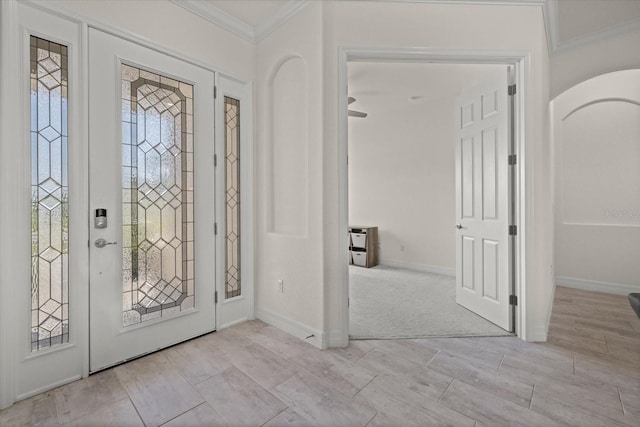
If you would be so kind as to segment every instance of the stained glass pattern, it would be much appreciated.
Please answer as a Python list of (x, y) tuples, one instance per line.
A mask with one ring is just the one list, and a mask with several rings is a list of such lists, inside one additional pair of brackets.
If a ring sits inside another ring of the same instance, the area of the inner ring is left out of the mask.
[(68, 202), (67, 157), (68, 50), (66, 46), (31, 36), (30, 41), (30, 91), (31, 121), (30, 126), (31, 148), (31, 222), (32, 242), (31, 261), (32, 271), (31, 280), (32, 312), (31, 329), (31, 350), (36, 351), (69, 341), (68, 258), (69, 209)]
[(195, 299), (194, 289), (193, 164), (193, 89), (191, 85), (128, 65), (122, 65), (122, 82), (123, 222), (123, 326), (130, 326), (154, 319), (173, 315), (194, 307)]
[(226, 232), (225, 237), (226, 243), (225, 298), (230, 298), (241, 295), (240, 262), (240, 101), (229, 97), (225, 97), (225, 166), (226, 175), (225, 179), (226, 201)]

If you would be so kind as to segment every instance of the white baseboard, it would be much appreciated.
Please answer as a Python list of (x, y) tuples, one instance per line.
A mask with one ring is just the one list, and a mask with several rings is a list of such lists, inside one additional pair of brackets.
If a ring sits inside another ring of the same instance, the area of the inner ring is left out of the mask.
[(626, 295), (633, 292), (640, 292), (640, 284), (633, 285), (629, 284), (614, 283), (597, 281), (566, 277), (556, 277), (556, 285), (566, 287), (590, 291), (600, 292), (613, 294)]
[(220, 330), (234, 326), (238, 324), (243, 323), (249, 320), (251, 320), (247, 317), (243, 317), (243, 318), (235, 320), (234, 321), (223, 324), (218, 327), (217, 330)]
[(381, 265), (386, 266), (397, 268), (401, 268), (406, 269), (431, 273), (455, 277), (455, 268), (450, 268), (423, 264), (381, 259), (380, 262)]
[(343, 335), (340, 330), (329, 331), (327, 335), (328, 337), (328, 341), (327, 343), (329, 348), (333, 348), (344, 347), (348, 346), (349, 342), (348, 336)]
[(530, 338), (529, 336), (527, 340), (529, 342), (546, 342), (547, 338), (548, 324), (546, 325), (533, 326), (532, 331)]
[(311, 344), (320, 349), (324, 349), (328, 348), (328, 344), (326, 341), (326, 335), (323, 331), (317, 330), (294, 320), (276, 313), (268, 309), (256, 308), (256, 318), (266, 323), (284, 331), (302, 340)]

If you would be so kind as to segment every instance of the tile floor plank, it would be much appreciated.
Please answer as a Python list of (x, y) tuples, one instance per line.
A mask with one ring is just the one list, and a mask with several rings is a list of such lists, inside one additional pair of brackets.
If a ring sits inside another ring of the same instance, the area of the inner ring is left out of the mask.
[(275, 388), (277, 394), (294, 411), (315, 426), (365, 426), (377, 414), (374, 410), (346, 397), (310, 374), (302, 372)]
[(454, 380), (442, 397), (440, 402), (446, 406), (482, 423), (489, 425), (525, 425), (548, 426), (559, 425), (560, 423), (544, 415), (537, 413), (472, 386), (458, 380)]
[(144, 427), (144, 423), (140, 418), (129, 398), (128, 397), (119, 401), (101, 406), (98, 410), (80, 417), (64, 426), (85, 427), (89, 426), (94, 427)]
[(201, 404), (204, 400), (179, 372), (170, 363), (164, 353), (158, 352), (119, 366), (114, 369), (117, 376), (129, 395), (138, 412), (146, 425), (159, 425)]
[(467, 363), (463, 359), (458, 356), (441, 351), (427, 366), (431, 369), (445, 374), (483, 390), (527, 408), (529, 407), (533, 389), (533, 383), (525, 383), (518, 379), (509, 376), (499, 371), (490, 371), (481, 369)]
[(113, 368), (91, 376), (84, 381), (77, 381), (58, 388), (53, 392), (56, 402), (58, 417), (61, 423), (67, 423), (97, 410), (104, 405), (108, 405), (112, 403), (128, 399), (128, 394), (118, 379)]
[(253, 380), (247, 375), (234, 366), (197, 385), (195, 387), (219, 416), (221, 424), (234, 425), (262, 425), (287, 408), (285, 404), (268, 391)]
[(227, 354), (228, 359), (233, 365), (246, 374), (259, 384), (267, 389), (271, 389), (282, 383), (296, 374), (300, 370), (294, 364), (265, 348), (260, 345), (254, 343), (244, 348), (240, 351), (234, 351)]

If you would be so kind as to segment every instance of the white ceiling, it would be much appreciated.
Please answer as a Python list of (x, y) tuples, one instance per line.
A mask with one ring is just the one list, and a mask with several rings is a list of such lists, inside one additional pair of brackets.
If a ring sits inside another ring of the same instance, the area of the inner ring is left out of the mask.
[(348, 94), (357, 100), (348, 107), (354, 110), (365, 112), (372, 118), (383, 116), (384, 111), (405, 107), (409, 104), (418, 105), (422, 103), (457, 97), (465, 89), (477, 85), (499, 70), (505, 70), (506, 65), (482, 65), (411, 63), (373, 62), (349, 62), (348, 67)]
[[(630, 30), (640, 28), (640, 0), (360, 0), (362, 7), (367, 7), (367, 1), (430, 3), (475, 3), (540, 5), (543, 9), (550, 50), (552, 52), (591, 42), (591, 41)], [(343, 1), (341, 0), (169, 0), (252, 42), (258, 42), (277, 27), (312, 1)]]

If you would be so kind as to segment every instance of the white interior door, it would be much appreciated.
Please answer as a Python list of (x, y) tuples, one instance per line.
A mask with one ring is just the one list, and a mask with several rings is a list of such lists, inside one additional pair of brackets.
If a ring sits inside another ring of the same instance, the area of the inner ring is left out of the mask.
[[(90, 194), (90, 371), (95, 371), (216, 329), (215, 321), (214, 150), (214, 73), (190, 64), (91, 28), (89, 35), (90, 56), (89, 60)], [(106, 209), (107, 226), (103, 228), (94, 221), (99, 209)]]
[(493, 79), (463, 93), (457, 101), (455, 111), (457, 128), (456, 151), (456, 215), (457, 219), (456, 254), (456, 302), (508, 331), (512, 329), (511, 307), (509, 302), (510, 290), (509, 217), (509, 142), (508, 125), (509, 115), (507, 66), (503, 72), (498, 73)]

